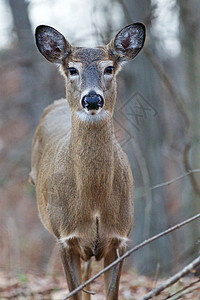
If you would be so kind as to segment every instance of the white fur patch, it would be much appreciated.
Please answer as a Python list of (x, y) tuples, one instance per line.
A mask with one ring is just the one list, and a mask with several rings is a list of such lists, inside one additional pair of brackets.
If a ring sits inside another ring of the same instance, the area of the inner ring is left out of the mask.
[(122, 41), (127, 39), (129, 44), (127, 47), (127, 49), (131, 49), (140, 48), (141, 46), (142, 41), (140, 35), (141, 31), (137, 28), (133, 27), (134, 28), (130, 27), (130, 28), (122, 30), (119, 34), (116, 40), (116, 44), (117, 48), (121, 49), (125, 49), (124, 48)]
[[(100, 109), (102, 110), (97, 113), (97, 112), (93, 115), (84, 109), (85, 110), (77, 111), (76, 112), (77, 116), (81, 119), (81, 121), (90, 123), (94, 123), (99, 122), (108, 118), (111, 118), (111, 114), (108, 110)], [(94, 111), (95, 113), (95, 110)]]
[(100, 66), (103, 68), (105, 68), (109, 66), (113, 66), (113, 61), (109, 60), (105, 61), (101, 61), (100, 63)]
[(123, 248), (121, 249), (126, 248), (127, 244), (130, 240), (129, 238), (125, 237), (123, 237), (118, 235), (114, 237), (117, 238), (120, 242), (120, 248)]
[(78, 234), (75, 233), (71, 234), (65, 237), (58, 239), (58, 243), (62, 245), (62, 246), (66, 248), (67, 246), (68, 248), (68, 242), (69, 240), (74, 238), (78, 236), (76, 235)]
[(79, 70), (80, 71), (82, 67), (82, 63), (81, 62), (77, 62), (71, 61), (69, 63), (69, 67), (73, 67)]

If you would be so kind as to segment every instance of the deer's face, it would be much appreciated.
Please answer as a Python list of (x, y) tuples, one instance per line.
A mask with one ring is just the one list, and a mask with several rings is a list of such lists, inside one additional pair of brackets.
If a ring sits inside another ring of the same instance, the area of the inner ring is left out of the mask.
[(88, 115), (93, 116), (98, 115), (102, 117), (112, 115), (112, 113), (115, 101), (116, 87), (116, 80), (115, 78), (119, 67), (109, 54), (107, 49), (102, 47), (103, 48), (74, 48), (71, 54), (62, 65), (62, 72), (66, 79), (66, 93), (68, 101), (72, 111), (76, 111), (79, 117), (86, 120)]
[(50, 61), (60, 64), (62, 73), (66, 80), (66, 95), (72, 112), (77, 114), (78, 117), (85, 121), (93, 120), (97, 121), (106, 118), (111, 118), (115, 104), (116, 94), (116, 75), (122, 62), (132, 59), (137, 55), (143, 46), (145, 37), (145, 28), (143, 24), (139, 23), (135, 23), (127, 26), (121, 30), (111, 42), (105, 47), (90, 48), (72, 47), (60, 32), (51, 27), (42, 25), (37, 27), (36, 32), (36, 41), (40, 52)]

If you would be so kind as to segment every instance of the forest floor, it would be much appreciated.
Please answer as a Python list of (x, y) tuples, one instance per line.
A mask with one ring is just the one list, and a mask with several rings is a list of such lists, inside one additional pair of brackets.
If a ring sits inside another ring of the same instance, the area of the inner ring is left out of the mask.
[[(36, 299), (61, 300), (65, 298), (68, 292), (63, 275), (58, 276), (42, 275), (38, 276), (31, 274), (19, 274), (16, 276), (10, 276), (0, 271), (0, 300), (9, 299), (21, 300), (26, 299)], [(143, 299), (143, 296), (164, 281), (164, 279), (156, 281), (144, 276), (140, 276), (132, 272), (128, 272), (121, 275), (119, 299), (124, 300), (133, 299), (131, 300)], [(200, 299), (200, 290), (199, 279), (192, 276), (183, 278), (174, 285), (163, 291), (160, 295), (153, 298), (154, 299), (162, 300), (167, 299), (185, 299), (196, 300)], [(91, 284), (91, 290), (95, 292), (95, 295), (91, 299), (98, 300), (104, 300), (104, 288), (103, 277), (101, 277)]]

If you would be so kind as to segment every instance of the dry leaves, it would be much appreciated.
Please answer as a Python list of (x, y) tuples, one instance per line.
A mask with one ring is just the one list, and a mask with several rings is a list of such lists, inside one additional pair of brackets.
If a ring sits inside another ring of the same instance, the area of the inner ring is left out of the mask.
[[(0, 300), (9, 299), (21, 300), (26, 299), (59, 300), (64, 299), (68, 292), (65, 280), (63, 275), (57, 276), (43, 276), (45, 275), (38, 276), (31, 274), (19, 274), (15, 276), (11, 276), (2, 272), (0, 274)], [(155, 286), (155, 281), (144, 276), (140, 276), (134, 273), (128, 272), (130, 273), (123, 273), (120, 285), (120, 295), (119, 299), (121, 300), (136, 299), (134, 300), (140, 299)], [(170, 287), (159, 296), (155, 297), (154, 299), (162, 300), (166, 299), (170, 295), (174, 294), (198, 279), (191, 276), (182, 279), (176, 284)], [(196, 300), (200, 299), (200, 286), (198, 282), (190, 288), (185, 290), (185, 292), (191, 291), (188, 293), (182, 293), (181, 298), (178, 298), (178, 294), (175, 295), (167, 299), (191, 299)], [(103, 277), (100, 277), (91, 286), (91, 290), (97, 293), (91, 298), (95, 300), (100, 300), (104, 299), (104, 286)], [(161, 281), (160, 279), (156, 284), (158, 285)]]

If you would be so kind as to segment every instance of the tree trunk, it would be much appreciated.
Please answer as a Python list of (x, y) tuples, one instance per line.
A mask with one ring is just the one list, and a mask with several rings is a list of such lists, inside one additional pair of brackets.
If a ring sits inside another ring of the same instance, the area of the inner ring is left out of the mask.
[(23, 0), (16, 0), (18, 1), (9, 0), (10, 7), (12, 12), (13, 20), (15, 31), (17, 35), (18, 41), (18, 47), (21, 53), (21, 55), (30, 55), (35, 49), (32, 31), (30, 22), (27, 9), (28, 7), (28, 3)]
[[(200, 51), (199, 53), (200, 46), (199, 42), (200, 38), (200, 2), (197, 0), (185, 1), (187, 0), (178, 1), (180, 15), (179, 13), (180, 22), (179, 31), (181, 46), (182, 72), (184, 75), (184, 84), (182, 88), (186, 96), (187, 102), (186, 101), (187, 110), (190, 120), (190, 125), (187, 138), (188, 140), (187, 148), (185, 150), (184, 163), (186, 169), (195, 169), (200, 167), (200, 148), (199, 144), (200, 128), (200, 84), (199, 86), (200, 78)], [(190, 180), (185, 187), (184, 192), (185, 211), (189, 211), (191, 215), (196, 214), (200, 209), (200, 204), (199, 200), (200, 194), (200, 185), (199, 183), (200, 175), (196, 174), (197, 175), (190, 176)], [(192, 254), (195, 255), (195, 251), (199, 249), (194, 249), (194, 245), (199, 238), (199, 229), (196, 223), (192, 223), (189, 227), (186, 238), (186, 247), (191, 244)]]
[[(163, 106), (160, 97), (161, 86), (160, 80), (155, 71), (148, 57), (147, 57), (143, 50), (134, 61), (129, 64), (124, 72), (124, 83), (126, 87), (123, 89), (124, 93), (120, 95), (125, 103), (128, 98), (127, 110), (123, 113), (126, 115), (126, 127), (131, 136), (130, 142), (126, 144), (124, 148), (127, 153), (131, 162), (136, 187), (135, 194), (135, 224), (133, 232), (134, 239), (134, 243), (138, 244), (146, 238), (154, 235), (168, 227), (168, 220), (166, 208), (167, 195), (164, 189), (151, 191), (150, 187), (160, 182), (163, 182), (165, 177), (165, 162), (163, 158), (162, 147), (165, 142), (165, 131), (164, 124), (162, 120), (163, 110)], [(171, 259), (171, 255), (169, 237), (165, 237), (146, 247), (133, 256), (134, 264), (141, 273), (150, 274), (154, 274), (158, 265), (165, 266)], [(151, 52), (154, 47), (154, 40), (151, 36), (150, 30), (151, 26), (151, 18), (152, 8), (149, 1), (141, 0), (139, 6), (137, 1), (120, 1), (125, 11), (125, 17), (124, 24), (138, 22), (144, 22), (147, 27), (147, 39), (145, 47), (151, 47)], [(129, 115), (132, 108), (133, 114)]]

